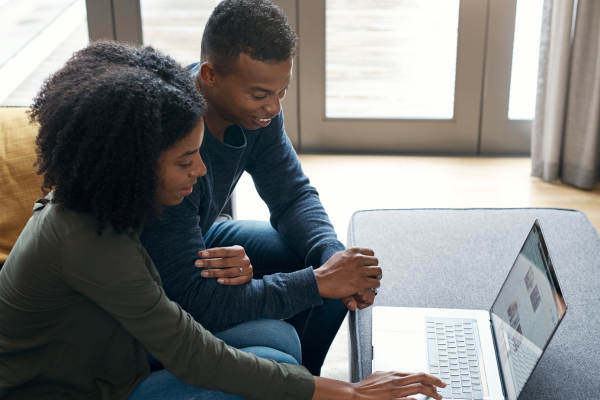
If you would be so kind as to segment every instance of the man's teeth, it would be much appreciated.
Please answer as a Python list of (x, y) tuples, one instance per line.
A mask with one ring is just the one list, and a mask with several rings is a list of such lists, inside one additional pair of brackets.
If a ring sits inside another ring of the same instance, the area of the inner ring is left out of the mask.
[(269, 119), (262, 119), (258, 118), (258, 120), (262, 122), (267, 122), (271, 120)]

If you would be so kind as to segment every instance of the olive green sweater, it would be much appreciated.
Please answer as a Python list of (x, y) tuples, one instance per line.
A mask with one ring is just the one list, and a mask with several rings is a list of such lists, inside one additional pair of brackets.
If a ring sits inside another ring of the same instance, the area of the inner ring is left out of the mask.
[(249, 399), (310, 399), (314, 392), (314, 379), (303, 366), (276, 363), (232, 348), (210, 334), (177, 304), (168, 299), (161, 287), (161, 280), (152, 261), (141, 244), (136, 233), (118, 233), (109, 227), (98, 236), (93, 219), (88, 215), (67, 210), (59, 212), (53, 204), (45, 206), (38, 202), (34, 208), (34, 214), (23, 231), (0, 273), (0, 398), (89, 399), (126, 399), (136, 385), (150, 374), (145, 351), (154, 356), (181, 381), (204, 388), (219, 390)]

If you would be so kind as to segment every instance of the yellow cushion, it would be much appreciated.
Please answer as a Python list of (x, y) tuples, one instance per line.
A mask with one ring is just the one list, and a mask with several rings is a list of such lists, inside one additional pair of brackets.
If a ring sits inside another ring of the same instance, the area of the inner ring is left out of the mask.
[(5, 262), (18, 237), (32, 214), (33, 206), (36, 200), (42, 196), (40, 187), (42, 180), (36, 173), (37, 168), (32, 165), (36, 162), (35, 140), (38, 128), (29, 124), (26, 112), (29, 108), (23, 107), (0, 107), (0, 264)]

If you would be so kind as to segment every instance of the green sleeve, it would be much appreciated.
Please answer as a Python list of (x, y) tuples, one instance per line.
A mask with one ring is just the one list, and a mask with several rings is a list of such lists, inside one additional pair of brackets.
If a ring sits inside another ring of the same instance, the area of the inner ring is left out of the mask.
[(88, 298), (114, 317), (120, 324), (172, 373), (181, 381), (207, 389), (218, 390), (250, 399), (311, 399), (314, 393), (314, 379), (304, 367), (287, 364), (280, 364), (230, 347), (207, 331), (178, 305), (167, 298), (164, 292), (151, 275), (155, 268), (136, 236), (116, 233), (112, 228), (106, 228), (99, 237), (93, 229), (73, 233), (63, 238), (61, 248), (64, 279), (73, 288)]

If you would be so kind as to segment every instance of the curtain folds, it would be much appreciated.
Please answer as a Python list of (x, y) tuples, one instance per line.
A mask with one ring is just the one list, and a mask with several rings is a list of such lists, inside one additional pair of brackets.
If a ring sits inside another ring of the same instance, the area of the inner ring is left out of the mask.
[(560, 178), (564, 182), (583, 189), (591, 189), (598, 178), (600, 165), (600, 0), (545, 0), (542, 26), (539, 67), (536, 112), (532, 132), (532, 175), (548, 181), (554, 181)]

